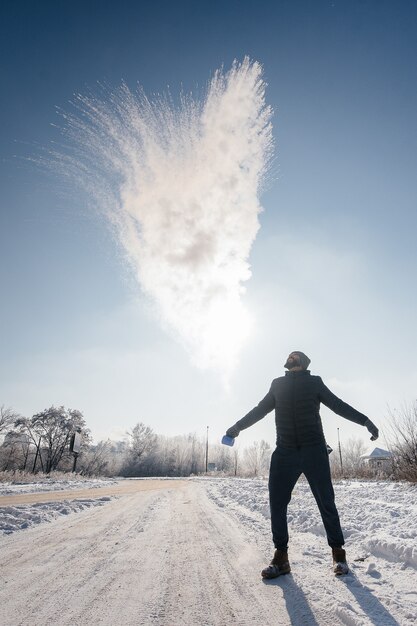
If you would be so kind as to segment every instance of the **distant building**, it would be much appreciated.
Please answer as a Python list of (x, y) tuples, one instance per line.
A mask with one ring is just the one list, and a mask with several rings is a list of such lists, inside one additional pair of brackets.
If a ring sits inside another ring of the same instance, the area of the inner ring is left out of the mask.
[(364, 464), (373, 469), (376, 473), (387, 474), (391, 473), (392, 469), (392, 458), (393, 456), (391, 452), (377, 447), (368, 455), (364, 455), (361, 457)]

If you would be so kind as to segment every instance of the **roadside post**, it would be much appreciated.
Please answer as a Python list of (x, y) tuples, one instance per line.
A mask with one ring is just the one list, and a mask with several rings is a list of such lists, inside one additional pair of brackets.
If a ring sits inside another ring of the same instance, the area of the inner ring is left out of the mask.
[(71, 437), (70, 444), (70, 452), (72, 452), (74, 456), (74, 459), (72, 472), (76, 472), (76, 465), (78, 456), (80, 452), (81, 446), (81, 429), (76, 429), (78, 430), (74, 432)]
[(205, 472), (207, 475), (208, 469), (208, 438), (209, 426), (207, 426), (206, 439), (206, 443), (205, 462)]
[(340, 461), (341, 470), (342, 478), (343, 476), (343, 467), (342, 454), (340, 440), (339, 432), (339, 428), (337, 428), (338, 438), (338, 445)]

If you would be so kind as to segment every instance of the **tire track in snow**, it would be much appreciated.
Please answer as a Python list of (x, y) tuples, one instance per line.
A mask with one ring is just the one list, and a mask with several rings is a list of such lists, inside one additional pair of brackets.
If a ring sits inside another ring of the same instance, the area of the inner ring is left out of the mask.
[(162, 493), (149, 491), (125, 497), (110, 503), (103, 509), (83, 512), (72, 518), (53, 522), (47, 527), (40, 527), (0, 541), (0, 557), (4, 574), (5, 583), (0, 593), (0, 621), (8, 626), (19, 626), (49, 624), (71, 625), (104, 624), (140, 624), (136, 616), (145, 599), (150, 613), (161, 604), (162, 591), (167, 582), (158, 578), (158, 585), (151, 582), (150, 572), (144, 572), (143, 559), (149, 566), (150, 558), (146, 561), (146, 548), (152, 545), (153, 526), (159, 517), (159, 524), (168, 506), (169, 494), (177, 490), (178, 484)]
[[(262, 586), (258, 574), (263, 560), (257, 550), (247, 546), (238, 525), (226, 517), (207, 497), (203, 488), (191, 482), (180, 485), (167, 481), (166, 490), (128, 495), (112, 501), (100, 510), (91, 510), (2, 539), (0, 543), (0, 555), (5, 581), (0, 593), (0, 621), (8, 626), (38, 625), (85, 626), (92, 624), (134, 626), (175, 626), (180, 624), (188, 626), (277, 625), (276, 615), (271, 612), (271, 589)], [(290, 622), (282, 603), (280, 622), (281, 626), (289, 626)]]

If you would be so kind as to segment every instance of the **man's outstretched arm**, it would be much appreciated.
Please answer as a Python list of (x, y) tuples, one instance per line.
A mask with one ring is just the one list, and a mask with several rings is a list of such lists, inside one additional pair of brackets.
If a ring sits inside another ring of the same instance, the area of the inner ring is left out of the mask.
[(329, 390), (320, 378), (321, 383), (319, 396), (322, 403), (337, 414), (353, 422), (366, 427), (371, 434), (371, 440), (373, 441), (377, 439), (379, 435), (378, 429), (372, 421), (365, 415), (361, 413), (348, 404), (344, 402)]
[(237, 437), (241, 431), (251, 426), (259, 421), (275, 408), (275, 401), (273, 393), (270, 390), (257, 406), (255, 407), (240, 420), (226, 431), (226, 435), (233, 438)]

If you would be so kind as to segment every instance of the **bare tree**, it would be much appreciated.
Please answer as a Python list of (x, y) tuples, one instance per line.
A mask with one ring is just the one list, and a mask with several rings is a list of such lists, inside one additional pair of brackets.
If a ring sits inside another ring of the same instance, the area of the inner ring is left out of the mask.
[(30, 441), (28, 437), (25, 433), (17, 432), (13, 430), (9, 430), (6, 434), (2, 445), (0, 448), (0, 469), (6, 471), (19, 469), (25, 471), (28, 461), (30, 449)]
[(193, 434), (176, 436), (172, 440), (174, 442), (174, 471), (175, 475), (183, 476), (192, 474), (196, 474), (204, 470), (205, 464), (205, 445), (202, 439), (198, 439), (195, 433)]
[(113, 476), (120, 475), (122, 467), (126, 464), (126, 460), (129, 455), (129, 445), (126, 440), (118, 441), (113, 441), (109, 440), (101, 441), (94, 445), (91, 445), (83, 451), (80, 462), (77, 467), (80, 474), (88, 476)]
[(151, 428), (139, 421), (128, 434), (131, 438), (131, 449), (133, 457), (137, 460), (153, 451), (156, 445), (157, 437)]
[[(343, 461), (343, 476), (346, 478), (358, 478), (364, 474), (366, 468), (364, 466), (362, 457), (366, 452), (367, 446), (363, 440), (357, 437), (353, 437), (341, 444), (340, 451)], [(339, 450), (330, 456), (330, 463), (332, 467), (334, 475), (338, 476), (342, 475), (340, 464)]]
[(417, 400), (411, 404), (405, 405), (399, 410), (393, 410), (389, 409), (390, 422), (388, 428), (388, 440), (390, 443), (390, 449), (393, 455), (393, 467), (394, 475), (399, 479), (404, 479), (413, 482), (417, 482)]
[(211, 453), (210, 458), (214, 460), (218, 471), (228, 473), (232, 472), (233, 466), (233, 453), (230, 447), (223, 445), (216, 445), (211, 447)]
[(152, 475), (152, 466), (155, 461), (155, 454), (158, 439), (157, 436), (150, 427), (139, 421), (127, 434), (130, 438), (129, 453), (125, 463), (122, 469), (123, 474), (129, 476), (141, 476)]
[(244, 454), (245, 473), (251, 476), (257, 476), (261, 475), (268, 470), (271, 453), (271, 447), (269, 443), (262, 439), (261, 442), (256, 442), (251, 446), (245, 449)]
[(109, 465), (112, 447), (111, 442), (108, 440), (99, 442), (98, 444), (90, 447), (84, 456), (82, 464), (79, 469), (80, 473), (84, 475), (91, 476), (104, 475)]
[(158, 436), (158, 446), (157, 455), (158, 459), (156, 471), (158, 475), (171, 476), (175, 474), (176, 462), (175, 446), (171, 437), (161, 436)]
[(197, 474), (201, 469), (203, 455), (203, 451), (204, 447), (202, 441), (198, 439), (196, 434), (194, 433), (188, 435), (188, 446), (190, 453), (190, 460), (189, 473), (193, 474)]
[(0, 436), (4, 435), (7, 432), (12, 429), (13, 425), (20, 416), (17, 412), (16, 412), (10, 407), (6, 407), (2, 404), (0, 407)]
[(53, 406), (35, 415), (31, 419), (24, 418), (20, 418), (16, 421), (15, 425), (19, 432), (26, 434), (28, 437), (41, 453), (41, 465), (46, 474), (57, 468), (65, 453), (68, 452), (68, 448), (71, 436), (74, 431), (80, 429), (82, 430), (82, 438), (84, 445), (88, 445), (91, 439), (89, 431), (86, 427), (85, 421), (80, 411)]

